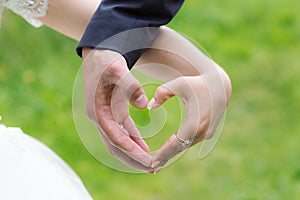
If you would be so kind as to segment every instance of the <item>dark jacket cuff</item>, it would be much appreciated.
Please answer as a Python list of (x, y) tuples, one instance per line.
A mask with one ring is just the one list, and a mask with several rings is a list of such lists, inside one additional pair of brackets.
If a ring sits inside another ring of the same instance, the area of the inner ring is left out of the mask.
[(155, 39), (159, 32), (159, 26), (167, 24), (175, 15), (181, 6), (184, 0), (137, 0), (133, 1), (115, 0), (103, 0), (91, 19), (85, 31), (85, 32), (76, 49), (78, 55), (82, 57), (82, 48), (85, 47), (100, 49), (106, 49), (118, 52), (124, 56), (127, 62), (129, 68), (131, 68), (140, 57), (146, 48), (150, 47), (152, 43)]

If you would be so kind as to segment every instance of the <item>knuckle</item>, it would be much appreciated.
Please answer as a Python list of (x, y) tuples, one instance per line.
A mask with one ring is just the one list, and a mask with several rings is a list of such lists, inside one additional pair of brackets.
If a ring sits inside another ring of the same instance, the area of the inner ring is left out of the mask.
[(120, 80), (124, 74), (128, 73), (128, 69), (127, 69), (126, 65), (123, 64), (117, 61), (110, 63), (105, 66), (105, 76), (107, 76), (114, 79), (115, 81), (116, 82)]
[(139, 83), (135, 82), (132, 82), (128, 84), (124, 87), (124, 92), (128, 99), (135, 99), (142, 93), (141, 86), (140, 87)]
[(140, 85), (137, 81), (133, 80), (132, 81), (128, 82), (125, 87), (125, 90), (130, 92), (133, 93), (142, 87)]
[(114, 76), (117, 75), (120, 70), (120, 67), (115, 63), (111, 63), (113, 64), (109, 64), (107, 67), (106, 72), (108, 75)]

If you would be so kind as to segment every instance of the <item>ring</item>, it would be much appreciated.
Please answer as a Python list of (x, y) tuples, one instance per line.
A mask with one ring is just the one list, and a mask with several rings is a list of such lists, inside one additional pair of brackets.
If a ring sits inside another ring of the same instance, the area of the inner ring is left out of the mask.
[(191, 144), (191, 140), (187, 139), (185, 140), (177, 136), (177, 132), (175, 135), (175, 139), (178, 144), (185, 148), (189, 146)]

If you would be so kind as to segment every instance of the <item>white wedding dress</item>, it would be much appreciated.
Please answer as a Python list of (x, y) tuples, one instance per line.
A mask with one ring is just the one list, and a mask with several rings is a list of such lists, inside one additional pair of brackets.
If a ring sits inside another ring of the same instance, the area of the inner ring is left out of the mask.
[[(37, 140), (23, 133), (21, 129), (17, 128), (11, 128), (0, 124), (0, 200), (90, 200), (92, 198), (75, 172), (58, 156), (46, 146)], [(37, 18), (47, 15), (46, 14), (48, 4), (47, 0), (0, 0), (0, 18), (4, 7), (11, 10), (22, 17), (28, 22), (35, 27), (43, 25)]]
[(42, 143), (35, 139), (25, 134), (18, 128), (7, 127), (1, 124), (0, 125), (0, 199), (3, 200), (80, 200), (88, 200), (92, 198), (84, 186), (80, 179), (66, 163), (52, 151)]

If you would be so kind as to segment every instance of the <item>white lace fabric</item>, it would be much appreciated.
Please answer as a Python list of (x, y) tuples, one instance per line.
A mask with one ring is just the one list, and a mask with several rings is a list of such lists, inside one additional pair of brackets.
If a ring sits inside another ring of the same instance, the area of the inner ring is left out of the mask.
[(48, 5), (48, 1), (46, 0), (0, 0), (0, 19), (4, 8), (7, 8), (11, 10), (22, 17), (29, 23), (35, 27), (39, 27), (43, 24), (36, 18), (41, 17), (42, 17), (46, 15)]

